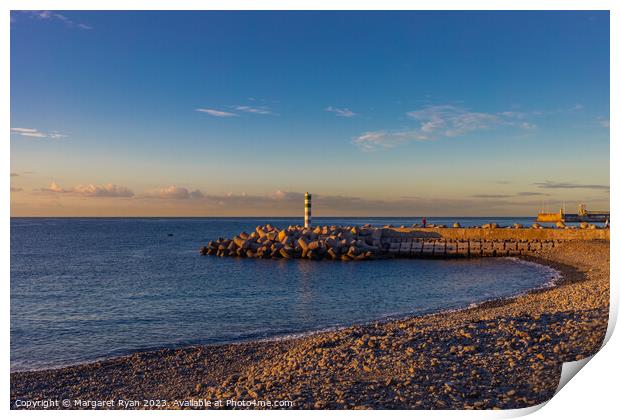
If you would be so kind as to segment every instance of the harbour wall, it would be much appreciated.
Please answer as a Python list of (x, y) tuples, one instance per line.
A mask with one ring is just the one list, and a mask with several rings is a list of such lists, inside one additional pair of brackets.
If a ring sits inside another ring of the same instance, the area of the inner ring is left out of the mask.
[(569, 229), (547, 228), (384, 228), (382, 238), (430, 238), (452, 240), (505, 240), (528, 241), (550, 241), (557, 240), (561, 241), (572, 240), (610, 240), (610, 229)]
[(345, 261), (381, 258), (414, 258), (486, 257), (503, 256), (534, 255), (542, 251), (551, 250), (563, 242), (577, 240), (609, 240), (609, 229), (585, 228), (581, 229), (567, 228), (497, 228), (493, 227), (477, 228), (450, 228), (438, 227), (416, 228), (373, 227), (366, 225), (362, 227), (352, 226), (318, 226), (314, 228), (291, 226), (285, 229), (278, 229), (270, 225), (259, 226), (251, 233), (242, 232), (230, 239), (221, 238), (211, 241), (200, 249), (201, 255), (209, 255), (251, 258), (304, 258), (313, 260), (328, 259)]

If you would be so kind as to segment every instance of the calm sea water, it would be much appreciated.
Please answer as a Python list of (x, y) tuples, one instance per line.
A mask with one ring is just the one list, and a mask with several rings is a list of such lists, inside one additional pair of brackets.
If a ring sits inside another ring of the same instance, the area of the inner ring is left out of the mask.
[[(540, 286), (557, 274), (550, 269), (512, 259), (438, 260), (385, 260), (354, 263), (237, 259), (200, 256), (197, 249), (209, 240), (251, 230), (258, 224), (270, 223), (279, 227), (301, 223), (300, 219), (116, 218), (74, 219), (50, 218), (12, 218), (11, 224), (11, 367), (13, 371), (53, 367), (127, 354), (141, 350), (197, 344), (219, 343), (282, 336), (409, 314), (417, 314), (463, 307), (483, 300), (512, 295)], [(317, 224), (413, 224), (420, 219), (387, 218), (345, 219), (314, 219)], [(532, 219), (429, 218), (429, 223), (452, 223), (455, 219), (465, 226), (489, 222), (530, 224)]]

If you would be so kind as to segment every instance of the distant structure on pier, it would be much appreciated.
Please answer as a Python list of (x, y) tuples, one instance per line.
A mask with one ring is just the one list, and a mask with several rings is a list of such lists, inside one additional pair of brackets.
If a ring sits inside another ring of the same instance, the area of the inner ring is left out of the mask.
[(311, 194), (307, 192), (305, 193), (304, 208), (304, 226), (307, 228), (311, 227)]
[(542, 212), (538, 214), (537, 221), (540, 222), (604, 222), (608, 223), (610, 218), (610, 211), (596, 211), (588, 210), (585, 204), (581, 203), (576, 214), (565, 213), (564, 208), (561, 208), (558, 213), (546, 213)]

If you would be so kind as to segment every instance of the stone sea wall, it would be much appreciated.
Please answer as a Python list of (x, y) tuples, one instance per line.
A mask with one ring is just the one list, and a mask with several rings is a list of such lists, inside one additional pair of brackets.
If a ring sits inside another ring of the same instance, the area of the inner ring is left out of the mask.
[(601, 229), (587, 225), (577, 228), (546, 228), (536, 225), (530, 229), (518, 226), (500, 227), (495, 224), (469, 228), (454, 227), (398, 228), (390, 226), (379, 228), (368, 225), (360, 226), (320, 226), (313, 228), (305, 228), (301, 226), (290, 226), (285, 229), (278, 229), (270, 225), (259, 226), (251, 233), (242, 232), (231, 239), (220, 238), (200, 248), (201, 255), (210, 255), (235, 257), (285, 259), (302, 258), (313, 260), (327, 259), (345, 261), (356, 261), (380, 258), (430, 258), (510, 256), (531, 255), (554, 248), (561, 242), (575, 240), (609, 240), (609, 228)]
[(384, 245), (381, 240), (383, 229), (374, 229), (368, 226), (361, 227), (351, 226), (340, 227), (336, 226), (326, 226), (311, 228), (305, 228), (301, 226), (292, 226), (279, 230), (271, 225), (257, 226), (254, 232), (249, 233), (243, 232), (230, 239), (221, 238), (210, 242), (200, 250), (202, 255), (211, 255), (256, 258), (305, 258), (313, 260), (318, 260), (326, 258), (334, 260), (357, 260), (372, 259), (386, 256)]
[(547, 228), (539, 227), (535, 228), (493, 227), (450, 228), (446, 227), (430, 228), (396, 228), (386, 229), (383, 237), (418, 238), (440, 238), (448, 240), (512, 240), (529, 241), (536, 240), (540, 241), (567, 240), (610, 240), (610, 228), (596, 228), (596, 226), (588, 224), (582, 228)]

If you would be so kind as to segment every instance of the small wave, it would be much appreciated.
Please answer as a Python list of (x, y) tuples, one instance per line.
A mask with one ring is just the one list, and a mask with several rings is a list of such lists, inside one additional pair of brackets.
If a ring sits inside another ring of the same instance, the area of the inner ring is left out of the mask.
[(532, 290), (556, 286), (563, 277), (562, 273), (558, 270), (552, 267), (546, 265), (531, 261), (521, 259), (517, 257), (504, 257), (508, 260), (524, 265), (537, 268), (539, 270), (545, 275), (545, 282), (541, 286), (531, 289)]

